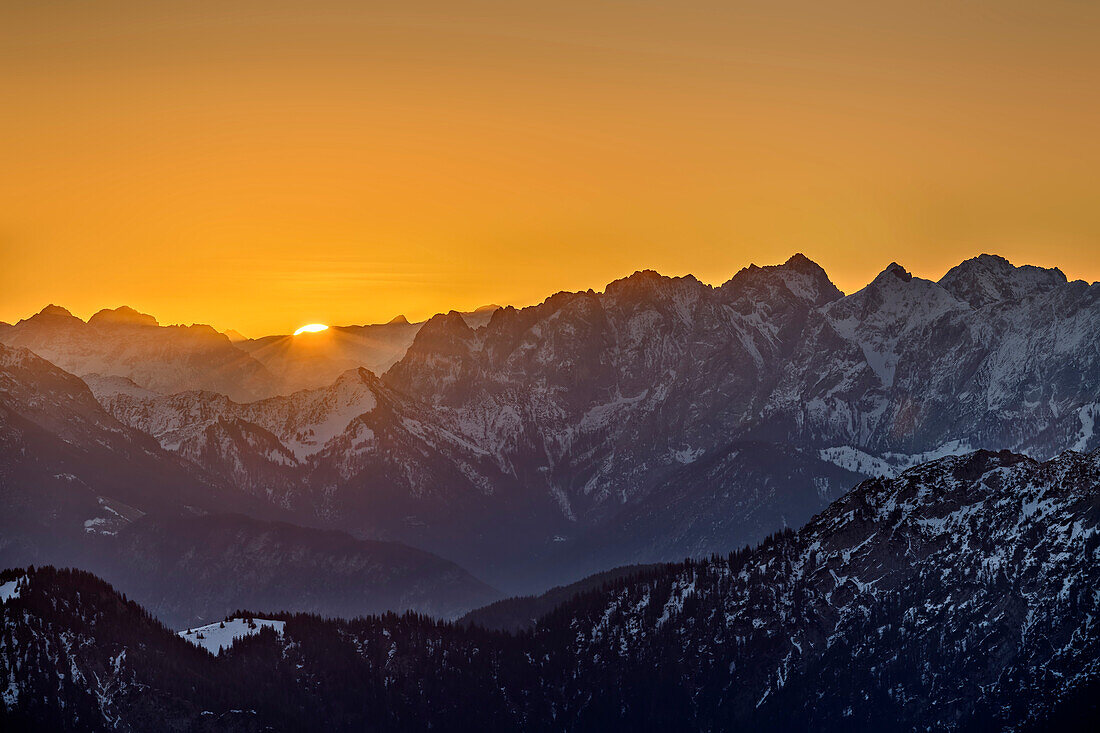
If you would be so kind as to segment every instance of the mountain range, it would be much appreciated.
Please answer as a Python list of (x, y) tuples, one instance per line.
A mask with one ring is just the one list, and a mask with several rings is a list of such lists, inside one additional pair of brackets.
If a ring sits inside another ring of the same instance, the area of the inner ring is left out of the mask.
[[(1100, 285), (1068, 281), (1059, 270), (1013, 265), (989, 254), (960, 263), (937, 282), (917, 278), (892, 263), (865, 288), (845, 297), (817, 264), (798, 254), (780, 266), (748, 267), (718, 287), (643, 270), (598, 292), (557, 293), (535, 307), (484, 310), (480, 327), (466, 313), (439, 314), (418, 327), (406, 351), (380, 376), (359, 365), (323, 386), (248, 402), (250, 371), (242, 368), (236, 387), (166, 390), (135, 368), (110, 367), (119, 351), (110, 339), (83, 342), (80, 368), (98, 401), (119, 421), (156, 439), (160, 446), (255, 497), (321, 526), (339, 528), (360, 537), (405, 542), (453, 559), (506, 592), (531, 593), (614, 566), (698, 556), (758, 542), (776, 529), (797, 527), (863, 477), (890, 475), (926, 460), (979, 448), (1016, 450), (1044, 460), (1066, 449), (1093, 450), (1100, 440), (1093, 429), (1100, 402)], [(28, 326), (41, 315), (0, 332), (0, 341), (15, 343), (48, 331)], [(88, 322), (47, 313), (68, 323), (75, 333), (109, 326), (99, 314)], [(74, 353), (68, 337), (50, 335), (55, 353)], [(247, 362), (253, 358), (223, 337), (222, 344)], [(212, 359), (196, 373), (213, 374), (224, 358)], [(169, 340), (177, 331), (143, 324)]]
[(154, 439), (115, 420), (95, 399), (85, 383), (27, 350), (0, 346), (0, 533), (0, 567), (46, 562), (81, 566), (125, 586), (130, 594), (168, 623), (193, 625), (216, 619), (245, 602), (335, 615), (410, 608), (449, 617), (498, 597), (497, 592), (447, 560), (401, 544), (363, 540), (335, 530), (297, 526), (288, 520), (299, 519), (272, 503), (237, 489), (232, 476), (209, 472), (197, 464), (161, 447)]
[[(61, 306), (49, 305), (37, 314), (13, 324), (0, 323), (0, 343), (27, 348), (73, 374), (126, 378), (153, 392), (168, 394), (190, 390), (210, 390), (244, 402), (329, 384), (344, 371), (362, 366), (379, 374), (401, 358), (423, 323), (411, 323), (401, 315), (387, 324), (336, 327), (299, 339), (285, 334), (249, 339), (232, 330), (222, 333), (207, 325), (161, 325), (155, 317), (126, 306), (100, 310), (85, 322)], [(486, 306), (461, 315), (476, 327), (485, 323), (498, 306)]]
[(619, 574), (564, 601), (524, 632), (510, 634), (408, 614), (328, 621), (311, 615), (242, 611), (226, 622), (251, 635), (215, 657), (203, 648), (198, 632), (176, 635), (93, 575), (50, 568), (13, 569), (0, 574), (0, 650), (5, 730), (57, 729), (326, 730), (683, 730), (839, 731), (916, 730), (1094, 730), (1100, 715), (1095, 696), (1100, 680), (1100, 593), (1100, 451), (1084, 454), (1069, 451), (1042, 463), (1017, 453), (979, 451), (922, 464), (896, 477), (865, 480), (798, 530), (775, 533), (755, 549)]
[[(988, 254), (962, 262), (935, 283), (892, 263), (862, 290), (844, 296), (808, 258), (797, 254), (781, 265), (746, 268), (718, 287), (643, 270), (594, 291), (556, 293), (535, 307), (503, 307), (255, 340), (201, 326), (167, 326), (125, 305), (82, 320), (55, 305), (0, 332), (0, 568), (0, 665), (4, 728), (260, 730), (267, 726), (411, 730), (497, 727), (502, 730), (726, 730), (735, 724), (766, 730), (1024, 730), (1094, 721), (1100, 638), (1095, 625), (1100, 509), (1100, 287)], [(239, 630), (251, 636), (215, 658), (208, 655)]]

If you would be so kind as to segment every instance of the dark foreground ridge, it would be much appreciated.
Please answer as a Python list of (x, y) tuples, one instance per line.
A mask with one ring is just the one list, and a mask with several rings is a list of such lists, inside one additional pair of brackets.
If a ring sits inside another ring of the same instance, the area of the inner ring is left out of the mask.
[(540, 619), (532, 630), (510, 634), (408, 614), (335, 621), (307, 615), (264, 615), (285, 621), (282, 631), (262, 630), (216, 658), (183, 640), (102, 581), (83, 572), (42, 568), (2, 573), (0, 664), (4, 730), (491, 730), (556, 731), (638, 730), (1095, 730), (1100, 657), (1100, 526), (1100, 455), (1068, 452), (1043, 464), (1017, 454), (978, 452), (917, 466), (894, 479), (866, 480), (799, 530), (779, 532), (754, 550), (648, 569), (579, 594)]

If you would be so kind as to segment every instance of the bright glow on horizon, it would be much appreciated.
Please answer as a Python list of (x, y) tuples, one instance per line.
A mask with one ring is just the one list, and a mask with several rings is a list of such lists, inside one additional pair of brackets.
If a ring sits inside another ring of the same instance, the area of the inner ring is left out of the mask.
[(138, 304), (165, 323), (198, 322), (251, 334), (281, 334), (305, 313), (341, 324), (382, 323), (403, 312), (413, 322), (488, 302), (533, 306), (557, 291), (601, 290), (609, 282), (646, 268), (720, 285), (748, 264), (778, 264), (800, 251), (822, 266), (839, 289), (854, 293), (895, 260), (917, 277), (937, 279), (962, 260), (989, 251), (1020, 265), (1059, 266), (1070, 279), (1100, 280), (1100, 223), (1096, 203), (1100, 116), (1100, 3), (1076, 0), (956, 2), (650, 0), (646, 2), (455, 0), (385, 3), (344, 0), (212, 0), (92, 3), (15, 0), (3, 3), (0, 87), (21, 101), (17, 113), (0, 115), (4, 170), (0, 186), (0, 321), (12, 323), (54, 302), (86, 316), (119, 303)]
[(294, 333), (295, 336), (305, 333), (309, 333), (320, 332), (328, 329), (329, 327), (324, 324), (314, 323), (316, 324), (311, 324), (305, 325), (298, 329)]

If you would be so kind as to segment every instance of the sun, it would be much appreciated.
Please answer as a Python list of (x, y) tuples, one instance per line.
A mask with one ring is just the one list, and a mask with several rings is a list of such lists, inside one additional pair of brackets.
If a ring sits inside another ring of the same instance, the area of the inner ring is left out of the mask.
[(315, 323), (302, 326), (294, 332), (295, 336), (305, 333), (310, 333), (323, 331), (329, 328), (326, 324)]

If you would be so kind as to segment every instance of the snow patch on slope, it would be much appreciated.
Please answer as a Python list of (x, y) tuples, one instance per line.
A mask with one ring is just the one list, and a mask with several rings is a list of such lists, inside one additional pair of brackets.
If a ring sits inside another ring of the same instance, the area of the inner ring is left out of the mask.
[(885, 453), (880, 457), (851, 446), (838, 446), (822, 449), (817, 453), (822, 460), (855, 473), (870, 476), (883, 476), (892, 478), (917, 465), (949, 456), (964, 454), (974, 450), (968, 442), (956, 440), (944, 444), (933, 450), (917, 454)]
[(1100, 403), (1095, 402), (1082, 406), (1078, 411), (1078, 416), (1081, 423), (1081, 429), (1076, 441), (1071, 447), (1072, 450), (1082, 452), (1087, 450), (1089, 443), (1093, 437), (1097, 418), (1100, 417)]
[(250, 625), (248, 620), (239, 618), (178, 632), (179, 636), (215, 655), (222, 649), (229, 649), (237, 639), (258, 634), (262, 628), (267, 627), (273, 628), (280, 636), (283, 632), (285, 622), (281, 621), (255, 618)]
[(0, 603), (5, 603), (10, 600), (19, 597), (21, 589), (19, 585), (20, 578), (0, 584)]

